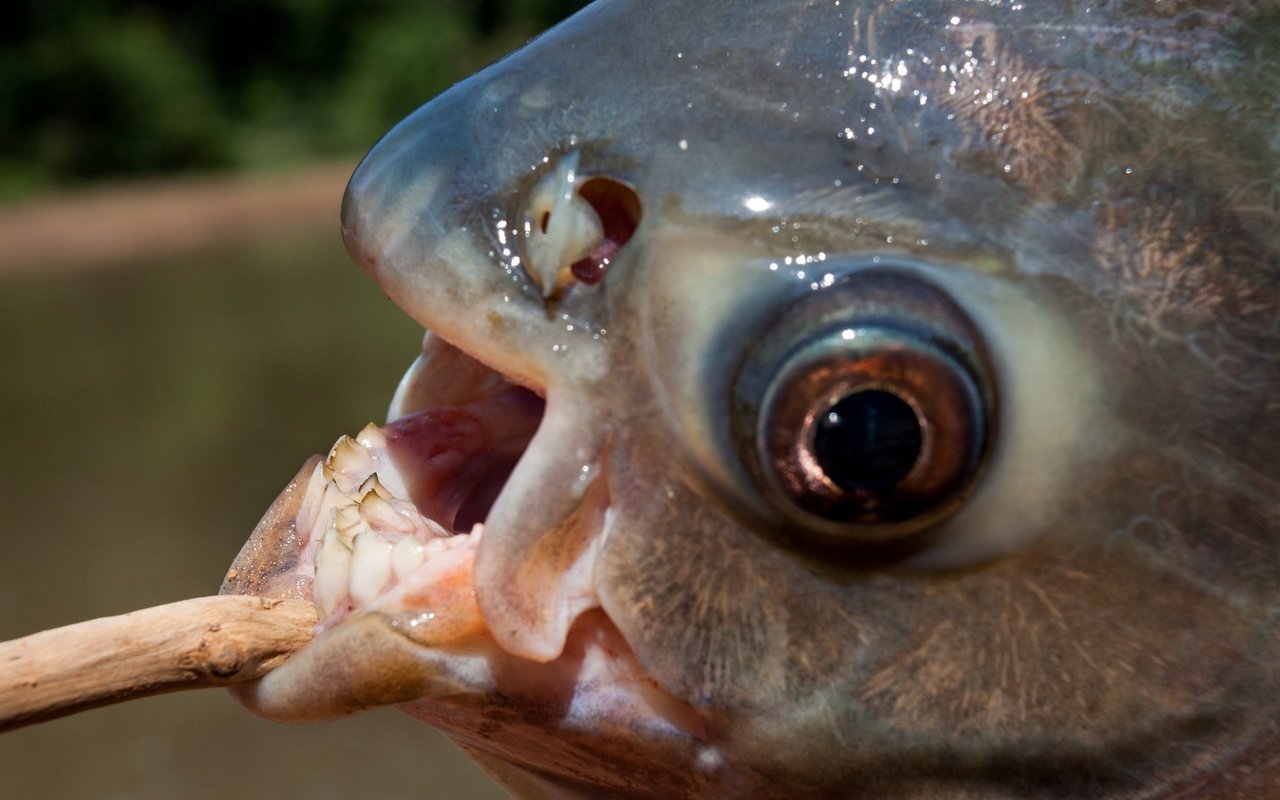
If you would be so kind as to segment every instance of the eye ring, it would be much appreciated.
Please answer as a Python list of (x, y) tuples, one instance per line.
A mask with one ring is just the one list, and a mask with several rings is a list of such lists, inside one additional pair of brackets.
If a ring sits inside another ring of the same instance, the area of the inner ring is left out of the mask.
[(770, 501), (794, 529), (822, 543), (881, 542), (902, 539), (927, 528), (956, 510), (971, 489), (992, 446), (996, 410), (995, 378), (982, 336), (965, 312), (944, 291), (915, 274), (878, 268), (854, 272), (825, 290), (803, 297), (779, 314), (744, 359), (735, 381), (735, 410), (731, 424), (740, 456)]

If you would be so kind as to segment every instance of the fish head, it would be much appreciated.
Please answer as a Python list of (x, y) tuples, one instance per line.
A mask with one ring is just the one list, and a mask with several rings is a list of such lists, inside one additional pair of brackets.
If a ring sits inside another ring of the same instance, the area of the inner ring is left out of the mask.
[(321, 635), (289, 663), (241, 694), (247, 705), (272, 718), (319, 719), (391, 702), (439, 727), (521, 790), (627, 797), (1250, 797), (1280, 787), (1275, 759), (1280, 699), (1280, 324), (1280, 93), (1275, 8), (1254, 3), (690, 3), (605, 0), (429, 103), (388, 133), (354, 172), (343, 207), (343, 232), (354, 261), (431, 334), (393, 401), (389, 424), (342, 441), (282, 496), (240, 558), (226, 590), (311, 596), (322, 609)]

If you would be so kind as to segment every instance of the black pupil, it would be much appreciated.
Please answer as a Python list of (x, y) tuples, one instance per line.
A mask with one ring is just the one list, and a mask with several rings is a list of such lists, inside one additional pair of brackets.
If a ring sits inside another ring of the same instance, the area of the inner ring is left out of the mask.
[(818, 421), (814, 443), (814, 455), (828, 478), (843, 490), (872, 490), (886, 488), (898, 482), (910, 472), (921, 452), (922, 434), (919, 421), (911, 406), (895, 394), (880, 390), (865, 390), (848, 395), (832, 406)]

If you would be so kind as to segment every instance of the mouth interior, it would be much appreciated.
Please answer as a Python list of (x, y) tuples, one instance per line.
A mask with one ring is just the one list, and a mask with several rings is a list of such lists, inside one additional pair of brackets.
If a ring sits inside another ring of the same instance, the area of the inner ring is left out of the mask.
[(310, 478), (295, 523), (302, 545), (300, 573), (312, 573), (311, 598), (318, 608), (321, 629), (332, 627), (356, 611), (377, 610), (396, 615), (441, 607), (446, 587), (471, 599), (464, 617), (475, 617), (471, 569), (483, 523), (542, 420), (545, 402), (536, 392), (514, 384), (456, 348), (428, 335), (421, 355), (400, 384), (386, 426), (369, 425), (355, 437), (341, 437)]
[(469, 403), (425, 408), (400, 417), (383, 428), (391, 461), (404, 477), (410, 498), (421, 513), (455, 534), (469, 533), (476, 524), (482, 523), (538, 427), (545, 407), (543, 399), (530, 390), (503, 381), (495, 391)]

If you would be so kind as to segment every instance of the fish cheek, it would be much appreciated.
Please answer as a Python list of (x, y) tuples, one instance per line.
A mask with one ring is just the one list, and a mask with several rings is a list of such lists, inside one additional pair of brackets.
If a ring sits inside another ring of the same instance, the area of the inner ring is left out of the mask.
[[(770, 542), (751, 531), (717, 502), (709, 499), (680, 477), (689, 467), (672, 461), (649, 443), (670, 441), (670, 435), (643, 429), (653, 424), (644, 422), (611, 444), (609, 466), (616, 518), (601, 555), (597, 583), (604, 606), (646, 667), (666, 688), (697, 707), (744, 710), (784, 703), (808, 677), (788, 670), (791, 653), (789, 608), (820, 602), (808, 594), (807, 582)], [(857, 635), (852, 631), (833, 630), (829, 642)]]
[(611, 445), (609, 466), (616, 517), (597, 566), (597, 587), (603, 607), (628, 641), (644, 669), (669, 692), (700, 709), (727, 764), (735, 760), (766, 771), (778, 770), (799, 776), (819, 762), (830, 758), (831, 726), (824, 710), (821, 737), (804, 736), (804, 718), (858, 673), (865, 637), (861, 623), (838, 607), (836, 595), (815, 582), (767, 536), (752, 530), (717, 500), (703, 493), (686, 464), (674, 463), (669, 452), (658, 452), (649, 442), (671, 442), (671, 436), (639, 423)]
[[(835, 781), (856, 774), (881, 781), (885, 758), (937, 779), (960, 772), (997, 782), (1086, 774), (1116, 783), (1205, 767), (1208, 759), (1237, 747), (1261, 673), (1250, 663), (1269, 663), (1256, 638), (1260, 622), (1183, 570), (1124, 529), (1131, 512), (1125, 503), (1091, 504), (1117, 491), (1116, 472), (1081, 480), (1079, 500), (1061, 508), (1058, 527), (1034, 548), (978, 569), (925, 575), (889, 571), (820, 569), (803, 561), (720, 503), (677, 458), (644, 443), (672, 441), (653, 421), (630, 428), (609, 451), (615, 522), (602, 552), (596, 580), (603, 605), (646, 669), (664, 688), (703, 710), (717, 745), (758, 770)], [(1139, 451), (1112, 462), (1140, 488), (1162, 483), (1166, 466)], [(1182, 748), (1193, 743), (1204, 759), (1189, 763)], [(1081, 537), (1080, 530), (1115, 530), (1111, 537)]]

